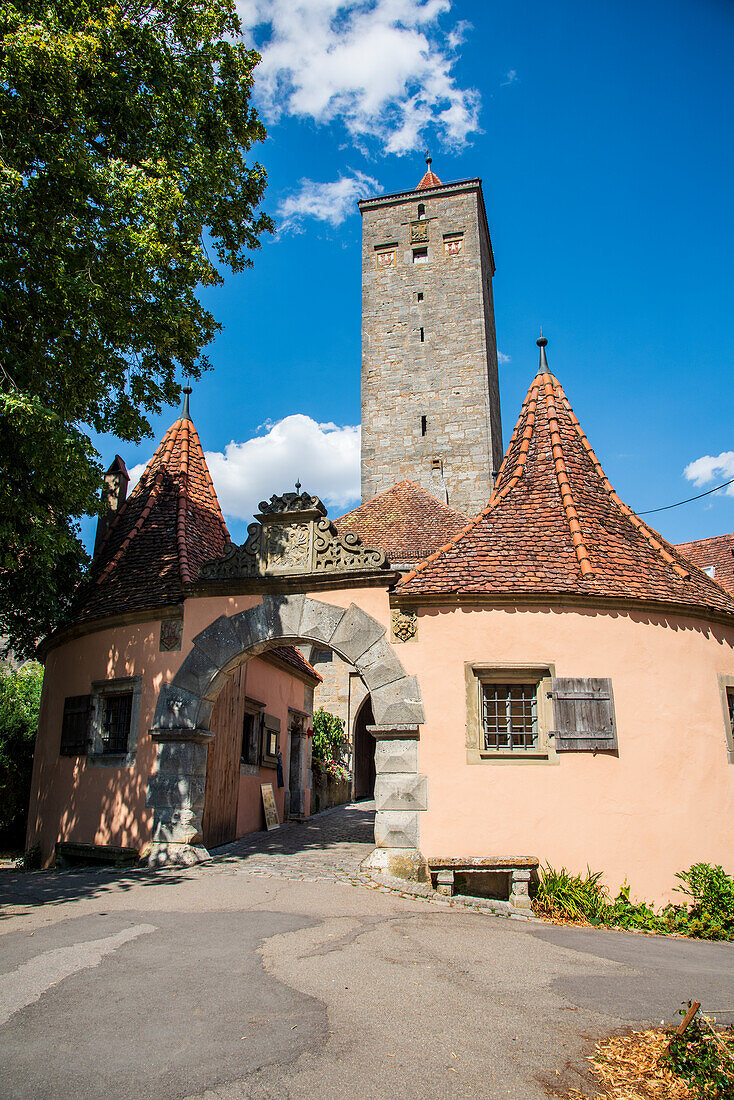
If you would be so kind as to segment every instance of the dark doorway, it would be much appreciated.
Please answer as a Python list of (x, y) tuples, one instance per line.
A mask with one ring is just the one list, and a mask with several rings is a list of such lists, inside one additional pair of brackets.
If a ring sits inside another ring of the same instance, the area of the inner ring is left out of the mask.
[(354, 799), (370, 799), (374, 797), (375, 774), (375, 739), (366, 727), (375, 723), (371, 704), (369, 696), (363, 704), (356, 717), (354, 728)]

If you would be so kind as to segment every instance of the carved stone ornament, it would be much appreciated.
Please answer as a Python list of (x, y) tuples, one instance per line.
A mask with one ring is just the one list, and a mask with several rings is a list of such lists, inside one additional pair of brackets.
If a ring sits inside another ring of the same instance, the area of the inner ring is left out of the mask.
[(340, 535), (336, 527), (326, 516), (326, 510), (320, 499), (303, 492), (273, 496), (269, 502), (261, 502), (257, 522), (248, 526), (248, 536), (242, 547), (228, 543), (221, 558), (205, 563), (201, 568), (200, 577), (205, 580), (225, 580), (287, 575), (324, 574), (337, 572), (370, 571), (389, 567), (384, 552), (366, 547), (356, 535), (349, 533)]
[(392, 632), (394, 641), (407, 642), (416, 637), (417, 631), (417, 613), (411, 610), (393, 609), (392, 614)]
[(416, 243), (428, 242), (429, 238), (429, 222), (426, 220), (412, 221), (410, 234), (411, 244)]
[(164, 619), (161, 623), (159, 645), (159, 651), (164, 652), (177, 651), (181, 650), (183, 630), (183, 618), (177, 618), (175, 619)]

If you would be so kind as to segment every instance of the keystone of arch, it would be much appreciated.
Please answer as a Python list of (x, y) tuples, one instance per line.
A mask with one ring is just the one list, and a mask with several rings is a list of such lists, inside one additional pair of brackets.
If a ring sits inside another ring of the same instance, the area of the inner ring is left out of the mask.
[(154, 732), (169, 730), (207, 731), (214, 702), (229, 674), (245, 655), (253, 656), (274, 644), (295, 644), (304, 640), (331, 648), (342, 658), (356, 667), (371, 694), (375, 724), (380, 725), (421, 725), (425, 719), (417, 681), (407, 674), (386, 638), (385, 627), (355, 604), (346, 609), (299, 595), (265, 596), (261, 603), (233, 616), (221, 615), (194, 638), (194, 644), (171, 683), (161, 687), (154, 719)]

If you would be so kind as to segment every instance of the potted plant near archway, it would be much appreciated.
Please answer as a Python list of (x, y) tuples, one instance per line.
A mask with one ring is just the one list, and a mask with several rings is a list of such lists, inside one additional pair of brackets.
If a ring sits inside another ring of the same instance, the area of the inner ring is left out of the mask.
[(320, 707), (313, 715), (312, 766), (313, 774), (313, 799), (312, 812), (316, 813), (334, 806), (349, 802), (351, 790), (350, 774), (346, 761), (346, 753), (348, 738), (345, 732), (344, 720)]

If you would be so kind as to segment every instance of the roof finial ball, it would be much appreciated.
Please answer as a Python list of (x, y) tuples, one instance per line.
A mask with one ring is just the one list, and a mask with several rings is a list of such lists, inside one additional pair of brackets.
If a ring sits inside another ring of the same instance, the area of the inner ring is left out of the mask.
[(429, 169), (430, 169), (430, 165), (432, 164), (432, 158), (429, 151), (430, 150), (426, 150), (425, 157), (425, 161)]
[(545, 349), (549, 341), (542, 334), (542, 326), (541, 328), (541, 334), (536, 343), (540, 350), (539, 361), (539, 371), (547, 371), (548, 367)]

